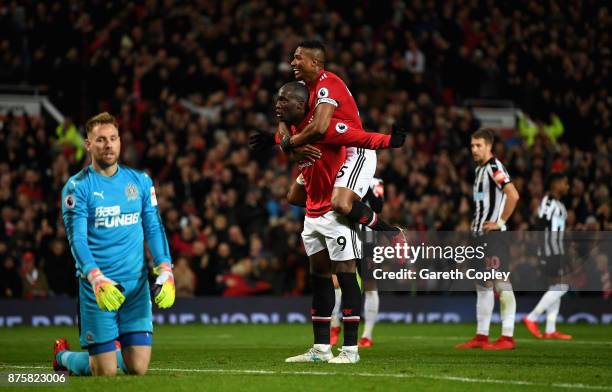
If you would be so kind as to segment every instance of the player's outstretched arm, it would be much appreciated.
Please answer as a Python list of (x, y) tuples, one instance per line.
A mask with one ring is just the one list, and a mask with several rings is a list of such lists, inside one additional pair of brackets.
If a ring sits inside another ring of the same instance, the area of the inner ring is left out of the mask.
[[(405, 142), (407, 132), (404, 128), (393, 126), (392, 135), (387, 135), (371, 132), (367, 132), (361, 129), (338, 129), (339, 124), (336, 124), (336, 129), (330, 129), (323, 140), (319, 142), (323, 144), (342, 145), (348, 147), (356, 147), (374, 150), (393, 148), (400, 148)], [(346, 125), (342, 124), (342, 126), (347, 127)]]
[(263, 151), (273, 147), (277, 144), (276, 138), (274, 133), (258, 129), (253, 132), (249, 137), (249, 148), (255, 151)]
[[(262, 130), (257, 130), (249, 136), (249, 148), (252, 150), (257, 152), (264, 151), (280, 143), (282, 139), (283, 135), (289, 135), (280, 131), (276, 134)], [(309, 144), (297, 147), (292, 150), (292, 160), (299, 161), (306, 159), (312, 162), (321, 157), (321, 153), (319, 149)]]

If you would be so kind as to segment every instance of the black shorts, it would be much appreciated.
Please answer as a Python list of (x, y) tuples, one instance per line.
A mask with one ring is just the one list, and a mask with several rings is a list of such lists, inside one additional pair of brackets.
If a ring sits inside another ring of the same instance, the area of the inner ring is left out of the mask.
[(510, 245), (509, 241), (510, 235), (504, 232), (497, 231), (495, 232), (491, 232), (475, 238), (474, 245), (484, 247), (485, 258), (477, 261), (476, 268), (479, 271), (489, 271), (493, 269), (502, 272), (506, 272), (509, 270), (510, 260)]
[(564, 263), (564, 259), (563, 255), (551, 255), (551, 256), (540, 257), (540, 265), (541, 271), (544, 276), (552, 278), (556, 278), (565, 276), (567, 272)]

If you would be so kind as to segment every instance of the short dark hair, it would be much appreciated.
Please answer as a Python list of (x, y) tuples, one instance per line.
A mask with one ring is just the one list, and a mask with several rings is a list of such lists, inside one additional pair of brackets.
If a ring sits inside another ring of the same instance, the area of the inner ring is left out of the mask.
[(107, 112), (102, 112), (88, 119), (85, 125), (86, 133), (89, 134), (97, 125), (111, 124), (115, 126), (118, 130), (118, 123), (114, 116)]
[(304, 83), (297, 81), (293, 81), (285, 84), (280, 88), (285, 89), (293, 96), (297, 98), (306, 103), (308, 103), (309, 97), (309, 93), (308, 89)]
[(561, 172), (552, 172), (552, 173), (548, 175), (546, 182), (546, 189), (550, 191), (554, 183), (561, 180), (565, 178), (567, 178), (566, 174)]
[(489, 128), (483, 128), (474, 132), (471, 137), (473, 139), (484, 139), (487, 143), (492, 145), (494, 142), (494, 131)]
[(319, 50), (321, 53), (322, 57), (321, 61), (325, 61), (326, 57), (326, 50), (324, 45), (321, 41), (315, 40), (306, 40), (301, 42), (300, 42), (297, 47), (301, 47), (307, 49)]

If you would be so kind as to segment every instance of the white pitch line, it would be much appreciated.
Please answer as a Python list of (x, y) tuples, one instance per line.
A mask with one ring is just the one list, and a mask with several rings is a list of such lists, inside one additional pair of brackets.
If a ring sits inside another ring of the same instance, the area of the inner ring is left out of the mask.
[[(563, 344), (575, 344), (598, 345), (612, 345), (612, 341), (597, 341), (573, 340), (563, 340), (541, 339), (534, 338), (532, 339), (516, 338), (515, 341), (520, 342), (532, 343), (533, 342), (544, 343), (559, 342)], [(467, 339), (470, 336), (416, 336), (407, 335), (403, 336), (396, 336), (392, 339), (407, 340), (413, 339), (416, 340), (422, 340), (426, 339), (439, 340), (456, 340), (459, 342)]]
[[(390, 378), (398, 378), (402, 379), (415, 378), (422, 378), (441, 381), (454, 381), (472, 383), (506, 384), (526, 386), (537, 386), (576, 389), (604, 390), (612, 391), (612, 387), (583, 384), (557, 383), (546, 384), (527, 381), (491, 379), (485, 379), (451, 376), (425, 375), (418, 375), (378, 373), (354, 372), (350, 372), (351, 376), (365, 377)], [(337, 376), (346, 375), (346, 373), (336, 372), (314, 371), (283, 371), (265, 370), (233, 369), (192, 369), (172, 368), (168, 369), (164, 368), (152, 368), (149, 370), (164, 372), (170, 371), (179, 372), (210, 373), (233, 374), (249, 374), (272, 375), (296, 375), (329, 376)]]
[[(350, 376), (365, 377), (407, 379), (413, 379), (420, 378), (441, 381), (453, 381), (469, 383), (502, 384), (543, 387), (551, 387), (569, 389), (578, 389), (595, 390), (612, 391), (612, 387), (585, 384), (555, 383), (548, 384), (528, 381), (476, 378), (453, 376), (418, 374), (411, 375), (407, 374), (379, 373), (357, 372), (351, 372)], [(208, 369), (186, 368), (150, 368), (149, 370), (155, 372), (172, 372), (222, 374), (269, 375), (317, 376), (339, 376), (346, 375), (346, 373), (330, 371), (283, 371), (256, 369)], [(50, 370), (48, 366), (27, 366), (0, 364), (0, 369), (45, 369)]]

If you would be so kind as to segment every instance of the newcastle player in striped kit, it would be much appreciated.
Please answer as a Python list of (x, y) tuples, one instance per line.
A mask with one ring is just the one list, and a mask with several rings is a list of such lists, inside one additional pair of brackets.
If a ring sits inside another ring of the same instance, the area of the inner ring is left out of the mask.
[[(564, 334), (556, 330), (556, 321), (560, 306), (561, 297), (568, 291), (569, 287), (564, 281), (563, 277), (566, 272), (563, 267), (563, 259), (565, 254), (564, 241), (564, 233), (567, 216), (567, 211), (561, 199), (568, 193), (569, 186), (567, 177), (560, 173), (554, 173), (549, 177), (548, 186), (548, 192), (543, 198), (538, 211), (538, 221), (536, 227), (538, 231), (543, 231), (543, 244), (540, 248), (538, 253), (541, 261), (542, 271), (550, 280), (550, 286), (531, 313), (525, 317), (523, 321), (530, 333), (537, 338), (567, 340), (572, 339), (571, 335)], [(537, 320), (546, 311), (546, 327), (544, 335), (538, 328)]]
[[(472, 225), (472, 231), (479, 242), (488, 243), (485, 269), (502, 269), (508, 265), (508, 250), (500, 236), (493, 237), (489, 232), (506, 230), (506, 222), (513, 212), (519, 199), (519, 195), (515, 187), (510, 180), (510, 176), (501, 162), (493, 156), (492, 150), (494, 139), (493, 131), (487, 129), (481, 129), (472, 134), (471, 143), (471, 150), (474, 161), (477, 165), (475, 182), (473, 187), (475, 207), (475, 213)], [(467, 342), (457, 345), (457, 349), (481, 348), (489, 350), (502, 350), (513, 349), (515, 345), (513, 337), (516, 308), (516, 302), (510, 281), (496, 280), (476, 283), (477, 301), (477, 329), (476, 336)], [(490, 325), (494, 304), (494, 288), (499, 292), (502, 327), (502, 335), (497, 341), (490, 343), (488, 339)]]

